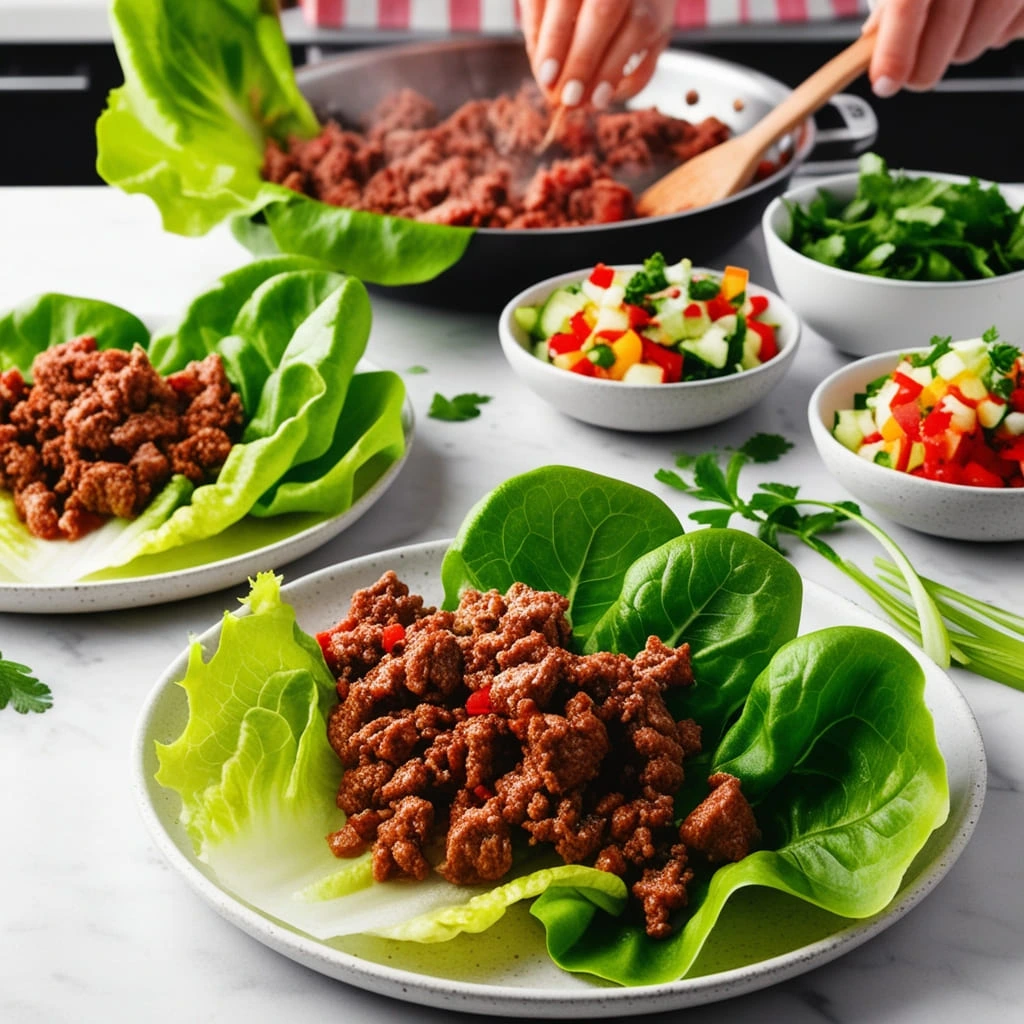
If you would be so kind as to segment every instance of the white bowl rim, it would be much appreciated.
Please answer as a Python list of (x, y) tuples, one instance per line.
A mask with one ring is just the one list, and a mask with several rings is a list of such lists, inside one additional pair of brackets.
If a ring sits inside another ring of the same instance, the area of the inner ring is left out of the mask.
[[(1024, 281), (1024, 268), (1004, 274), (998, 274), (992, 277), (958, 281), (920, 281), (884, 277), (836, 267), (808, 257), (788, 243), (772, 224), (776, 214), (787, 202), (798, 202), (814, 195), (821, 189), (832, 187), (842, 188), (858, 182), (859, 172), (853, 171), (800, 184), (773, 198), (763, 212), (761, 221), (764, 237), (772, 236), (800, 261), (842, 278), (865, 282), (869, 281), (881, 287), (891, 287), (932, 290), (989, 286), (998, 282)], [(1016, 191), (1020, 186), (1015, 183), (1006, 183), (956, 174), (906, 169), (899, 169), (898, 173), (911, 177), (928, 177), (950, 182), (966, 184), (975, 179), (983, 186), (995, 186), (1001, 190), (1007, 188)]]
[[(655, 388), (659, 394), (684, 390), (697, 390), (754, 378), (763, 371), (769, 371), (787, 363), (796, 352), (802, 333), (802, 321), (790, 305), (775, 292), (750, 280), (747, 285), (769, 299), (770, 307), (782, 309), (792, 326), (792, 339), (779, 344), (779, 352), (775, 357), (755, 367), (719, 377), (695, 381), (679, 381), (654, 385), (640, 384), (575, 374), (576, 382), (584, 386), (613, 387), (616, 393), (650, 391)], [(563, 380), (567, 371), (543, 361), (528, 351), (517, 341), (510, 328), (514, 310), (521, 305), (538, 304), (525, 302), (524, 297), (531, 293), (550, 287), (547, 295), (566, 282), (578, 281), (587, 276), (593, 269), (593, 265), (586, 268), (567, 272), (541, 280), (522, 290), (506, 303), (499, 316), (499, 336), (543, 372), (558, 374), (558, 380)], [(641, 270), (643, 264), (606, 264), (616, 270)], [(693, 272), (721, 275), (724, 269), (693, 266)]]
[[(888, 474), (884, 479), (894, 482), (898, 479), (906, 481), (906, 486), (919, 489), (922, 494), (931, 492), (937, 495), (955, 493), (966, 495), (1018, 495), (1017, 501), (1024, 499), (1024, 487), (1016, 488), (1011, 487), (993, 488), (935, 480), (906, 473), (862, 459), (836, 439), (822, 417), (822, 397), (827, 389), (849, 376), (859, 375), (856, 371), (865, 371), (871, 364), (890, 365), (893, 370), (903, 356), (910, 354), (920, 354), (930, 350), (930, 346), (892, 350), (857, 359), (831, 373), (816, 386), (809, 399), (808, 414), (813, 436), (819, 427), (836, 449), (845, 453), (844, 457), (856, 460), (856, 465), (865, 467), (867, 472)], [(1008, 499), (992, 497), (985, 500), (998, 501)], [(869, 379), (882, 375), (878, 373)]]

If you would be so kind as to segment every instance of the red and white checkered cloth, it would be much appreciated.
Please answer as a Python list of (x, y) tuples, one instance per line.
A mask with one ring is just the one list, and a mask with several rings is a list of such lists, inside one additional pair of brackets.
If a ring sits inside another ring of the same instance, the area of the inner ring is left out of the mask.
[[(307, 21), (314, 25), (365, 30), (391, 30), (439, 33), (457, 32), (506, 33), (517, 29), (516, 0), (301, 0)], [(681, 29), (748, 23), (804, 22), (867, 16), (868, 0), (675, 0), (675, 25)]]

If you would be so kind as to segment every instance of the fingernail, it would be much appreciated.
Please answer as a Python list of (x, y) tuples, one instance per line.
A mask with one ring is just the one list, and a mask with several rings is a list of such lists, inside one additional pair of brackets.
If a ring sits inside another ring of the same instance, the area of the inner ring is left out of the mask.
[(554, 82), (558, 75), (560, 66), (559, 61), (553, 58), (547, 58), (541, 63), (537, 76), (539, 83), (543, 86), (549, 86)]
[(886, 76), (882, 76), (873, 83), (872, 88), (875, 95), (881, 98), (890, 98), (900, 91), (900, 84), (895, 80)]
[(582, 99), (584, 91), (584, 86), (583, 82), (577, 79), (573, 79), (565, 83), (561, 93), (561, 100), (562, 104), (568, 107), (573, 107), (578, 105)]
[(607, 107), (612, 97), (613, 89), (612, 85), (606, 81), (601, 81), (594, 90), (592, 96), (592, 102), (595, 107), (604, 109), (603, 108)]

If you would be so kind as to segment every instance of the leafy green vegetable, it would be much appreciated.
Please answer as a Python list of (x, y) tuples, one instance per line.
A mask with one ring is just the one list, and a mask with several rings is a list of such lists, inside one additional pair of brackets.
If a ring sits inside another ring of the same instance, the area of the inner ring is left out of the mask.
[(570, 600), (569, 616), (576, 639), (582, 644), (606, 610), (619, 598), (626, 572), (636, 559), (683, 532), (679, 520), (663, 501), (646, 490), (586, 471), (562, 466), (548, 466), (514, 477), (490, 492), (469, 511), (443, 562), (442, 573), (446, 607), (455, 608), (460, 593), (467, 588), (507, 590), (514, 582), (523, 582), (535, 589), (556, 591)]
[[(941, 666), (954, 663), (988, 678), (1024, 690), (1024, 643), (1005, 631), (1024, 637), (1024, 619), (919, 576), (902, 550), (852, 502), (825, 502), (801, 497), (798, 487), (779, 483), (763, 483), (748, 501), (739, 492), (739, 474), (747, 461), (773, 461), (792, 444), (778, 437), (774, 452), (764, 439), (774, 435), (759, 435), (730, 455), (725, 473), (720, 469), (718, 452), (679, 456), (676, 467), (693, 471), (693, 481), (687, 481), (676, 471), (661, 469), (654, 474), (657, 480), (700, 500), (725, 508), (701, 509), (690, 514), (690, 518), (710, 527), (727, 527), (735, 514), (758, 525), (758, 537), (781, 552), (780, 536), (791, 535), (822, 556), (867, 593), (891, 620)], [(854, 522), (873, 536), (889, 553), (892, 562), (882, 562), (885, 585), (911, 597), (910, 605), (832, 548), (820, 535), (836, 531), (846, 522)], [(803, 505), (825, 511), (802, 512)]]
[(624, 302), (640, 306), (644, 305), (646, 296), (662, 290), (668, 286), (668, 281), (665, 274), (666, 262), (662, 253), (656, 252), (644, 260), (643, 269), (634, 273), (627, 283), (624, 296)]
[(892, 900), (908, 867), (932, 831), (947, 818), (949, 797), (945, 768), (923, 700), (924, 677), (919, 664), (898, 642), (871, 629), (836, 627), (796, 638), (780, 650), (753, 684), (742, 714), (714, 753), (712, 772), (725, 771), (740, 777), (763, 832), (763, 847), (736, 863), (721, 866), (692, 893), (686, 927), (664, 941), (649, 940), (640, 928), (592, 911), (581, 894), (561, 889), (548, 890), (531, 908), (549, 931), (549, 952), (560, 966), (626, 984), (655, 984), (675, 980), (689, 971), (729, 897), (741, 887), (755, 885), (781, 890), (837, 914), (860, 919), (878, 912)]
[(10, 705), (19, 714), (36, 713), (43, 713), (52, 706), (52, 694), (50, 689), (36, 678), (28, 666), (4, 659), (0, 653), (0, 711)]
[(439, 393), (435, 393), (428, 411), (430, 417), (440, 420), (454, 422), (464, 421), (478, 417), (480, 413), (479, 406), (487, 403), (491, 400), (491, 396), (472, 393), (464, 393), (458, 394), (449, 399)]
[(997, 276), (1024, 268), (1024, 208), (1014, 211), (996, 185), (982, 186), (976, 178), (965, 184), (890, 172), (884, 161), (874, 153), (861, 156), (857, 191), (853, 199), (845, 202), (824, 189), (805, 207), (787, 203), (791, 219), (790, 245), (810, 258), (829, 265), (871, 275), (908, 280), (950, 281)]
[(621, 594), (606, 610), (586, 640), (586, 651), (611, 650), (635, 656), (653, 634), (671, 646), (689, 642), (696, 685), (674, 709), (701, 723), (706, 750), (712, 747), (746, 697), (753, 679), (764, 669), (782, 644), (797, 636), (803, 588), (799, 574), (781, 555), (766, 549), (760, 541), (736, 530), (702, 531), (676, 538), (632, 562), (623, 579)]
[[(292, 256), (258, 262), (226, 276), (192, 303), (180, 325), (151, 342), (157, 370), (167, 375), (214, 351), (222, 357), (227, 374), (241, 394), (248, 419), (241, 442), (234, 446), (214, 482), (195, 488), (183, 477), (174, 477), (137, 520), (113, 520), (76, 542), (43, 541), (31, 535), (18, 517), (9, 493), (0, 493), (0, 552), (6, 577), (61, 583), (136, 563), (142, 572), (155, 555), (178, 550), (184, 558), (200, 542), (223, 533), (246, 517), (271, 517), (294, 512), (326, 518), (346, 510), (404, 451), (402, 414), (405, 386), (394, 372), (354, 373), (370, 332), (370, 305), (362, 283)], [(125, 346), (149, 341), (147, 332), (131, 313), (91, 300), (51, 294), (0, 319), (0, 334), (15, 339), (19, 368), (28, 373), (33, 356), (66, 337), (66, 328), (96, 328), (102, 344)], [(278, 540), (276, 527), (267, 527), (267, 536)], [(176, 568), (165, 560), (159, 571)], [(249, 539), (258, 547), (257, 529)]]
[(318, 132), (318, 121), (296, 85), (289, 51), (271, 0), (207, 0), (197, 4), (166, 0), (112, 0), (111, 28), (126, 84), (112, 92), (97, 125), (98, 171), (103, 180), (128, 192), (147, 194), (158, 204), (166, 230), (188, 235), (204, 234), (217, 224), (261, 215), (265, 224), (240, 231), (241, 238), (264, 254), (272, 250), (303, 255), (371, 282), (388, 285), (414, 283), (431, 279), (460, 259), (474, 231), (329, 206), (262, 179), (261, 171), (267, 139), (286, 144), (290, 136), (309, 137)]

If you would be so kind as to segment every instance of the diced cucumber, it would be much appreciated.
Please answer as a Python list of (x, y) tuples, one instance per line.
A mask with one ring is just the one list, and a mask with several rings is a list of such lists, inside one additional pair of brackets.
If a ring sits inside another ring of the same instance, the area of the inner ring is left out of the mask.
[(984, 429), (993, 429), (998, 426), (1009, 409), (1008, 404), (995, 402), (987, 397), (978, 402), (976, 409), (978, 420)]
[(513, 312), (513, 317), (517, 325), (527, 334), (534, 335), (538, 329), (539, 319), (539, 307), (535, 306), (522, 306), (516, 308)]
[(597, 317), (593, 327), (593, 331), (626, 331), (630, 328), (629, 315), (624, 309), (618, 308), (601, 306), (597, 312)]
[(669, 284), (681, 286), (683, 294), (687, 293), (692, 267), (692, 261), (687, 258), (683, 258), (678, 263), (669, 265), (665, 267), (665, 277)]
[(532, 352), (535, 357), (546, 362), (550, 362), (550, 353), (547, 339), (535, 342), (532, 346)]
[(554, 290), (540, 309), (538, 320), (540, 333), (544, 338), (568, 331), (570, 318), (585, 307), (589, 301), (587, 296), (580, 290), (565, 287)]
[(626, 369), (621, 380), (625, 383), (636, 384), (659, 384), (664, 383), (664, 371), (662, 367), (644, 363), (635, 363)]
[(832, 433), (836, 440), (855, 453), (860, 447), (865, 436), (860, 426), (860, 417), (858, 411), (850, 409), (836, 410)]
[(729, 353), (729, 345), (726, 333), (717, 322), (711, 325), (701, 338), (684, 340), (680, 347), (686, 352), (692, 353), (709, 365), (717, 369), (721, 369), (727, 364)]

